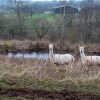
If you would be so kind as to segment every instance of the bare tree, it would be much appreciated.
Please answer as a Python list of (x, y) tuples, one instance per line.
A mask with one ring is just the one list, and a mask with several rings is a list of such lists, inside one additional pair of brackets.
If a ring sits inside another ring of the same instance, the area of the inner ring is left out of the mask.
[[(15, 21), (16, 19), (16, 23), (15, 24), (17, 25), (11, 26), (9, 30), (10, 34), (12, 34), (12, 35), (14, 39), (14, 35), (11, 33), (13, 33), (15, 28), (15, 31), (17, 27), (17, 32), (16, 30), (17, 34), (17, 37), (20, 36), (25, 36), (26, 32), (23, 30), (26, 30), (25, 20), (26, 21), (24, 17), (24, 11), (26, 10), (23, 10), (26, 5), (27, 5), (25, 1), (20, 0), (18, 1), (14, 0), (12, 6), (14, 7), (12, 7), (16, 15), (17, 15)], [(14, 23), (13, 22), (13, 24), (14, 24)], [(20, 38), (21, 38), (22, 37), (20, 37)]]
[(82, 34), (82, 35), (81, 39), (82, 37), (84, 42), (88, 42), (91, 41), (92, 33), (92, 24), (93, 10), (92, 9), (93, 5), (94, 1), (93, 3), (94, 0), (86, 0), (88, 1), (84, 0), (82, 3), (82, 5), (83, 5), (81, 9), (82, 9), (80, 13), (81, 23), (82, 27), (81, 28), (82, 32), (81, 30)]
[(7, 37), (7, 29), (8, 31), (7, 24), (7, 20), (3, 14), (1, 12), (0, 17), (0, 38), (6, 39)]
[(43, 19), (36, 19), (35, 21), (34, 19), (33, 25), (33, 29), (36, 35), (40, 40), (48, 33), (49, 29), (49, 22), (47, 20)]

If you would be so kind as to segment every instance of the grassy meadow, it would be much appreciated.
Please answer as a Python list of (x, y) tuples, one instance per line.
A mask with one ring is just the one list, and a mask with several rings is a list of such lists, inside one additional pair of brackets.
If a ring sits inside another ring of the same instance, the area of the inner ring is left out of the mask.
[[(100, 66), (84, 66), (81, 64), (79, 56), (75, 56), (75, 62), (73, 63), (73, 67), (71, 71), (71, 69), (68, 65), (66, 70), (66, 65), (60, 65), (58, 66), (48, 61), (29, 58), (16, 58), (12, 57), (10, 58), (6, 55), (2, 55), (1, 53), (0, 58), (0, 88), (3, 89), (29, 89), (36, 90), (55, 91), (63, 91), (63, 90), (79, 92), (84, 93), (100, 94)], [(38, 41), (37, 42), (31, 41), (19, 41), (16, 40), (12, 41), (2, 41), (0, 42), (1, 52), (4, 48), (4, 50), (20, 52), (18, 51), (24, 51), (28, 49), (36, 50), (37, 48), (41, 46), (41, 48), (39, 48), (40, 51), (45, 49), (48, 50), (48, 46), (49, 40), (48, 42)], [(9, 96), (2, 95), (1, 100), (14, 100), (18, 100), (18, 98), (16, 96), (11, 99), (11, 97)], [(72, 50), (76, 48), (78, 49), (78, 44), (73, 45), (73, 49), (69, 44), (69, 47), (67, 43), (66, 45), (68, 46), (67, 49), (65, 48), (63, 48), (64, 50)], [(54, 43), (55, 45), (55, 50), (60, 49), (56, 47), (58, 47), (58, 43)], [(92, 46), (89, 44), (87, 47), (89, 51)], [(22, 98), (20, 99), (22, 100), (26, 100), (28, 99)], [(99, 48), (98, 48), (94, 50), (99, 50)], [(76, 52), (74, 52), (74, 55), (76, 55)]]
[[(22, 89), (26, 89), (48, 91), (56, 91), (60, 92), (64, 90), (78, 92), (88, 94), (86, 93), (93, 94), (100, 94), (100, 72), (99, 74), (100, 68), (97, 66), (90, 66), (89, 71), (88, 71), (86, 66), (82, 66), (79, 61), (74, 63), (72, 71), (70, 73), (70, 69), (71, 68), (67, 67), (67, 72), (66, 74), (65, 67), (66, 66), (57, 66), (53, 64), (48, 61), (39, 60), (35, 59), (15, 58), (9, 58), (6, 56), (2, 56), (1, 54), (0, 59), (0, 88), (3, 89), (5, 90), (3, 91), (14, 89), (14, 91), (20, 90)], [(31, 100), (29, 99), (25, 99), (26, 97), (21, 96), (23, 97), (12, 96), (11, 98), (10, 94), (2, 95), (0, 98), (2, 100), (19, 100), (17, 99), (26, 100)], [(38, 99), (35, 100), (39, 100), (39, 97)], [(45, 99), (40, 99), (43, 100)]]
[[(46, 19), (50, 22), (53, 22), (55, 19), (55, 17), (58, 17), (54, 14), (33, 14), (32, 16), (33, 21), (35, 19), (42, 18)], [(30, 19), (31, 17), (29, 16), (28, 18)]]
[(18, 58), (9, 58), (6, 56), (2, 56), (1, 54), (0, 59), (0, 87), (3, 88), (21, 88), (36, 89), (41, 90), (41, 89), (45, 90), (50, 91), (54, 90), (59, 91), (66, 89), (67, 89), (70, 91), (78, 91), (88, 93), (88, 92), (97, 93), (99, 94), (100, 92), (100, 71), (99, 73), (100, 69), (98, 66), (90, 66), (90, 68), (89, 68), (86, 66), (82, 66), (80, 62), (79, 61), (74, 63), (73, 65), (73, 69), (71, 70), (68, 66), (67, 68), (67, 72), (66, 74), (65, 67), (67, 66), (63, 65), (57, 66), (53, 64), (48, 61), (34, 59)]
[[(85, 47), (84, 50), (86, 55), (96, 55), (100, 56), (100, 11), (98, 10), (99, 6), (92, 4), (95, 2), (87, 2), (90, 4), (85, 5), (85, 1), (80, 3), (80, 7), (81, 6), (77, 14), (69, 9), (68, 13), (64, 10), (65, 15), (61, 13), (59, 14), (55, 13), (47, 14), (43, 11), (45, 13), (38, 13), (47, 8), (50, 9), (49, 4), (50, 3), (46, 3), (46, 8), (37, 4), (33, 4), (29, 6), (26, 1), (25, 2), (13, 2), (14, 0), (9, 0), (9, 4), (7, 4), (7, 8), (5, 5), (0, 6), (4, 8), (2, 8), (0, 14), (0, 100), (100, 100), (100, 66), (94, 65), (83, 65), (81, 62), (79, 48), (81, 45)], [(52, 42), (54, 46), (53, 51), (55, 53), (60, 53), (62, 54), (69, 53), (73, 55), (75, 59), (71, 67), (67, 65), (57, 65), (49, 61), (49, 59), (46, 60), (42, 59), (24, 58), (24, 53), (31, 57), (31, 54), (35, 55), (35, 52), (42, 54), (42, 53), (49, 54), (49, 49), (48, 45)], [(19, 58), (14, 57), (12, 54), (16, 54), (19, 53), (23, 55), (23, 56)], [(55, 4), (60, 6), (60, 3)], [(2, 10), (5, 9), (3, 14)], [(10, 57), (8, 56), (10, 52)], [(74, 6), (78, 6), (79, 4)], [(84, 9), (85, 7), (86, 5), (86, 9)], [(68, 0), (73, 1), (75, 0)], [(53, 7), (54, 5), (50, 6)], [(92, 56), (91, 61), (92, 63)], [(55, 2), (55, 0), (52, 1)], [(97, 1), (93, 0), (91, 1)], [(70, 3), (67, 4), (70, 5)]]

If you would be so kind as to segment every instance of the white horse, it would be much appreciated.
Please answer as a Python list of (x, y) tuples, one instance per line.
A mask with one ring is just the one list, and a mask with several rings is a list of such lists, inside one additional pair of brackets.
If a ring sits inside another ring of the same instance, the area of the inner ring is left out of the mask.
[(79, 46), (79, 49), (82, 63), (84, 64), (93, 65), (100, 65), (100, 56), (92, 55), (94, 56), (85, 56), (84, 50), (84, 46)]
[(74, 61), (74, 57), (70, 54), (54, 54), (53, 51), (53, 44), (49, 44), (49, 60), (54, 63), (60, 65), (67, 64), (71, 66), (73, 61)]

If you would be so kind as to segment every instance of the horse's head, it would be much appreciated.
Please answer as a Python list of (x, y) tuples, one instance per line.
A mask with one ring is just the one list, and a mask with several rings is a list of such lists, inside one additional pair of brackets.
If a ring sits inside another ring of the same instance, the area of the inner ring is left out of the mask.
[(49, 49), (53, 49), (53, 44), (49, 44)]
[(82, 53), (84, 52), (84, 46), (79, 46), (79, 50), (81, 54)]

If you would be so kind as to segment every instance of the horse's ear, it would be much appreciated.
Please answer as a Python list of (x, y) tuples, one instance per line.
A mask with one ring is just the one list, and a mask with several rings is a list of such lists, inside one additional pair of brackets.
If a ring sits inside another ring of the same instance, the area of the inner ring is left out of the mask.
[(83, 46), (79, 45), (79, 48)]
[(51, 44), (50, 42), (49, 46), (53, 46), (52, 42)]
[(85, 48), (87, 46), (82, 46)]

